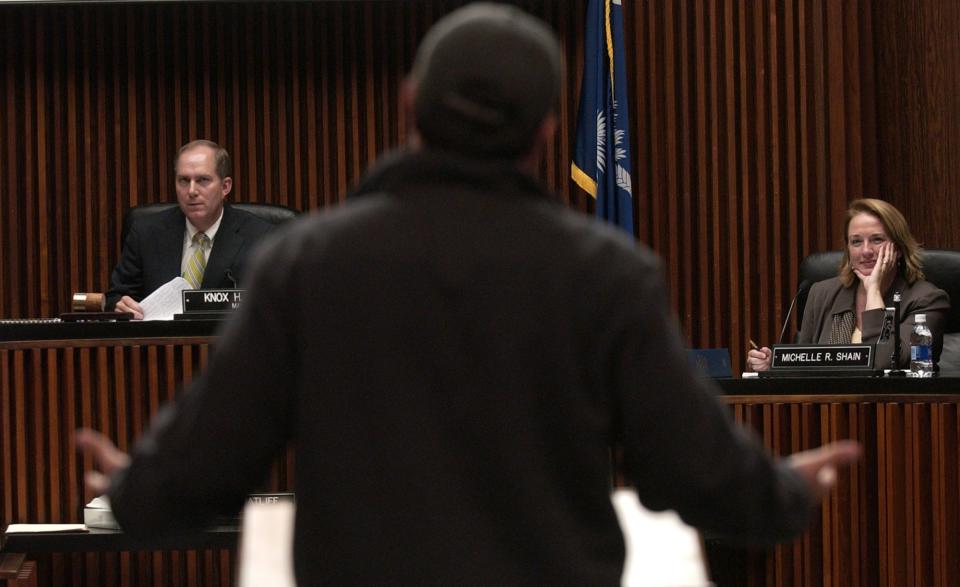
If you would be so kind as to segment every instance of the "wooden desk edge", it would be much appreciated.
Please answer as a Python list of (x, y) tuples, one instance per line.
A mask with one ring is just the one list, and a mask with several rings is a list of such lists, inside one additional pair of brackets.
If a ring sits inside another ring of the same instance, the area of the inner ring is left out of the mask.
[(125, 338), (71, 339), (28, 340), (6, 341), (0, 342), (0, 350), (46, 349), (55, 348), (81, 348), (131, 346), (167, 346), (205, 344), (213, 344), (219, 337), (212, 335), (199, 336), (149, 337)]
[(792, 404), (857, 403), (956, 403), (960, 402), (960, 394), (798, 394), (784, 394), (782, 395), (721, 395), (720, 397), (725, 403), (740, 404)]
[(21, 553), (0, 553), (0, 580), (11, 580), (18, 579), (21, 571), (24, 565), (26, 555)]
[(25, 555), (17, 553), (0, 553), (0, 585), (8, 587), (36, 587), (38, 583), (38, 577), (36, 567), (36, 561), (26, 560)]

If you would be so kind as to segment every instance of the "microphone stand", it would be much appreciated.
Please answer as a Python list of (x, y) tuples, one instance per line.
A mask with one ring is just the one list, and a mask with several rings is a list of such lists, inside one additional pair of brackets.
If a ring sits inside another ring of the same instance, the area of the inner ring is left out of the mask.
[(797, 292), (791, 301), (780, 334), (778, 341), (778, 344), (782, 344), (790, 319), (792, 313), (796, 304), (802, 293), (809, 289), (812, 284), (809, 280), (804, 280), (799, 286)]
[(894, 310), (894, 318), (892, 332), (894, 339), (894, 343), (890, 358), (890, 362), (891, 368), (888, 373), (888, 376), (897, 377), (902, 377), (906, 376), (906, 371), (900, 368), (898, 364), (901, 351), (900, 323), (901, 292), (895, 291), (893, 296)]

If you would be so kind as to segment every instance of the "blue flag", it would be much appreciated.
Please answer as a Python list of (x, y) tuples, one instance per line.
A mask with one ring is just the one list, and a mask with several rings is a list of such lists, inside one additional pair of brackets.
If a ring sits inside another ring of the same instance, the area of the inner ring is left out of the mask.
[(572, 179), (583, 189), (596, 199), (596, 215), (617, 225), (633, 235), (633, 203), (631, 173), (631, 159), (622, 9), (621, 0), (589, 0), (587, 6), (583, 78), (578, 115), (576, 142), (571, 170)]

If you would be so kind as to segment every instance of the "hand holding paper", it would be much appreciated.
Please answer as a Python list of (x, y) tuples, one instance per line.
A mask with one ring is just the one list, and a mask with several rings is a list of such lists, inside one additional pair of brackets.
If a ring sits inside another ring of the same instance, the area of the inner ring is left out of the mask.
[(182, 290), (192, 288), (185, 278), (178, 276), (156, 290), (140, 302), (144, 315), (143, 320), (172, 320), (174, 315), (182, 311)]

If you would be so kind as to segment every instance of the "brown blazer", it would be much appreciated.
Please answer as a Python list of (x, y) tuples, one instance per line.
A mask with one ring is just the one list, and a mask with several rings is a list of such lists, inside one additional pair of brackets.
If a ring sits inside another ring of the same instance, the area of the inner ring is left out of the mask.
[[(883, 297), (886, 307), (893, 307), (893, 295), (895, 291), (901, 291), (901, 310), (899, 332), (901, 343), (899, 367), (909, 366), (910, 354), (910, 338), (916, 313), (924, 313), (934, 341), (933, 349), (935, 360), (939, 360), (943, 342), (943, 327), (950, 304), (949, 295), (929, 282), (921, 280), (910, 285), (899, 275)], [(798, 342), (808, 344), (829, 344), (834, 315), (855, 309), (856, 283), (849, 287), (844, 287), (839, 278), (835, 277), (814, 284), (810, 291), (805, 309)], [(883, 325), (885, 311), (881, 308), (862, 312), (862, 342), (867, 343), (878, 343)], [(877, 346), (878, 367), (888, 367), (894, 338), (890, 337)]]

